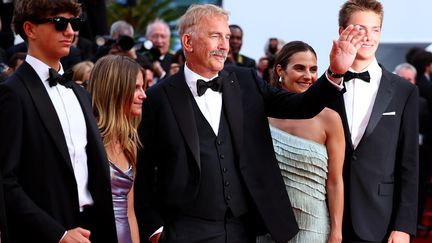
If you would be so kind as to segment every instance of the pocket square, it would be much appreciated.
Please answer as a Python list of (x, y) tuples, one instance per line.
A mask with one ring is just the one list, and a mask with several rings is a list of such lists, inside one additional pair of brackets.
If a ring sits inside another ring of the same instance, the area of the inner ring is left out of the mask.
[(388, 115), (396, 115), (396, 112), (394, 111), (390, 112), (385, 112), (382, 114), (383, 116)]

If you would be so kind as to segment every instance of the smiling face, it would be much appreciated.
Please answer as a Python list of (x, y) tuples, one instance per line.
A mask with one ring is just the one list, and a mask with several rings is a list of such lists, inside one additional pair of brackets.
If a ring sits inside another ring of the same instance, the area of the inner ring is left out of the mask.
[(317, 73), (318, 69), (317, 64), (317, 60), (316, 56), (312, 52), (308, 50), (295, 53), (290, 58), (286, 68), (284, 69), (279, 65), (276, 67), (278, 75), (282, 78), (282, 87), (286, 89), (291, 92), (297, 93), (301, 93), (307, 90), (317, 79)]
[[(366, 34), (366, 40), (362, 44), (360, 49), (358, 50), (356, 58), (354, 62), (353, 67), (356, 71), (360, 71), (371, 63), (375, 58), (375, 54), (380, 42), (381, 34), (381, 23), (382, 25), (381, 17), (373, 11), (355, 11), (350, 17), (347, 25), (351, 24), (360, 26), (360, 28), (364, 30)], [(342, 30), (340, 27), (340, 32)]]
[(138, 72), (136, 79), (135, 89), (132, 102), (130, 109), (130, 114), (133, 116), (140, 116), (142, 111), (142, 104), (144, 100), (146, 97), (144, 89), (144, 81), (143, 74), (142, 72)]
[(229, 28), (227, 19), (223, 16), (207, 16), (202, 18), (195, 28), (194, 32), (184, 34), (182, 38), (183, 48), (184, 48), (187, 61), (186, 62), (187, 66), (193, 71), (204, 77), (211, 78), (216, 75), (219, 71), (223, 69), (225, 60), (229, 49), (229, 40), (231, 32)]

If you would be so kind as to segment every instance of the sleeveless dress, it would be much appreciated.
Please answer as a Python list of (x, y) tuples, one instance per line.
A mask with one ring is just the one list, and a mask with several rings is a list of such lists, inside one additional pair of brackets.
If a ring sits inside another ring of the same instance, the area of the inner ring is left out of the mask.
[[(328, 157), (326, 147), (313, 141), (294, 136), (271, 126), (270, 128), (275, 152), (293, 209), (300, 230), (296, 236), (288, 242), (295, 243), (326, 243), (330, 232), (330, 222), (326, 200), (326, 190), (327, 168)], [(270, 235), (258, 237), (257, 242), (261, 243), (268, 242), (272, 242)]]
[(133, 184), (133, 171), (131, 166), (124, 172), (120, 169), (113, 163), (110, 160), (109, 164), (110, 166), (111, 182), (112, 196), (114, 212), (116, 227), (118, 242), (121, 243), (132, 243), (131, 234), (129, 225), (127, 212), (128, 204), (127, 196)]

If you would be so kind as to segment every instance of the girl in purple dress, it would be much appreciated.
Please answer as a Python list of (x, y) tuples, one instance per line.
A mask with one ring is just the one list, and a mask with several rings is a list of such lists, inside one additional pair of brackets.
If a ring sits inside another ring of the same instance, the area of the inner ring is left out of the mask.
[(133, 193), (133, 180), (135, 168), (137, 152), (137, 148), (140, 144), (137, 132), (137, 128), (141, 119), (141, 108), (143, 101), (146, 97), (145, 93), (144, 72), (140, 65), (130, 58), (125, 56), (119, 56), (109, 55), (100, 59), (95, 65), (90, 77), (89, 90), (92, 96), (93, 109), (106, 151), (108, 156), (111, 174), (111, 183), (112, 195), (118, 241), (120, 243), (134, 243), (139, 242), (138, 228), (134, 210)]

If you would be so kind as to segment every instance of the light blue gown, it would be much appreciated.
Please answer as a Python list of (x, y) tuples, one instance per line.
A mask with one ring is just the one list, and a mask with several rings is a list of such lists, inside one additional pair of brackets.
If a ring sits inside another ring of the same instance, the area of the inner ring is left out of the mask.
[[(278, 129), (274, 127), (270, 127), (275, 152), (281, 171), (300, 231), (294, 238), (288, 241), (294, 243), (323, 243), (327, 242), (330, 231), (330, 225), (328, 209), (326, 202), (326, 193), (327, 165), (328, 159), (326, 147), (313, 141), (294, 136)], [(265, 243), (272, 242), (271, 237), (267, 236), (257, 238), (257, 243)]]

